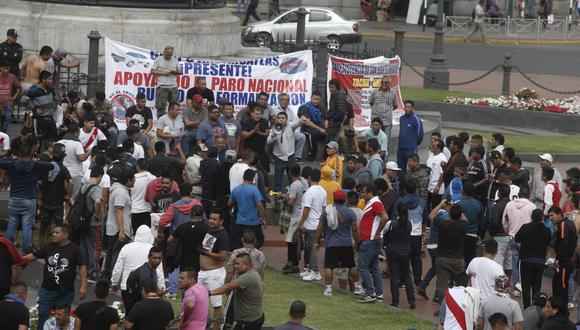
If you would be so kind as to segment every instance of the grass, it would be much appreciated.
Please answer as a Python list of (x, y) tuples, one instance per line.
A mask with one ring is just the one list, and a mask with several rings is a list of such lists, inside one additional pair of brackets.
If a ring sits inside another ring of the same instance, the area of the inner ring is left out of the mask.
[(497, 96), (486, 94), (444, 90), (428, 89), (419, 88), (401, 87), (401, 94), (404, 99), (410, 99), (416, 101), (430, 101), (443, 102), (447, 96), (454, 96), (466, 98), (494, 97), (498, 97)]
[[(434, 329), (434, 324), (411, 314), (382, 304), (360, 304), (351, 296), (341, 293), (335, 292), (333, 297), (326, 297), (322, 295), (323, 287), (310, 283), (306, 283), (294, 277), (284, 275), (277, 271), (268, 268), (265, 275), (265, 285), (263, 303), (266, 318), (265, 325), (274, 326), (287, 322), (289, 307), (293, 300), (299, 299), (307, 303), (307, 316), (304, 324), (320, 330), (330, 329), (363, 329), (367, 330), (380, 329), (406, 329), (410, 328), (430, 330)], [(179, 312), (180, 299), (172, 301), (176, 316)]]
[[(571, 135), (566, 137), (560, 136), (534, 136), (522, 135), (504, 134), (504, 135), (506, 141), (505, 146), (514, 148), (517, 153), (543, 153), (547, 152), (552, 153), (580, 153), (580, 136), (575, 136)], [(467, 131), (471, 135), (478, 134), (482, 135), (484, 139), (489, 140), (493, 132), (489, 131)], [(452, 133), (458, 133), (463, 130), (455, 129), (443, 129), (447, 132)]]

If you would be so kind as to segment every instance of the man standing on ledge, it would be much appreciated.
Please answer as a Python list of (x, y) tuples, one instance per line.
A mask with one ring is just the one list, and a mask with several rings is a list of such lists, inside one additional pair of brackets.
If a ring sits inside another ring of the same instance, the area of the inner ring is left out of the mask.
[(414, 112), (414, 101), (407, 100), (404, 104), (404, 108), (405, 114), (400, 119), (400, 129), (397, 154), (397, 163), (399, 168), (403, 169), (403, 172), (406, 173), (408, 157), (414, 154), (417, 154), (417, 148), (422, 142), (424, 132), (421, 120)]
[(156, 75), (157, 79), (156, 100), (155, 106), (158, 114), (158, 118), (162, 116), (166, 113), (166, 107), (168, 103), (179, 102), (178, 97), (177, 75), (180, 73), (180, 69), (178, 61), (173, 55), (174, 47), (172, 46), (166, 46), (163, 52), (163, 56), (158, 57), (154, 62), (151, 71), (152, 74)]
[(380, 118), (382, 125), (381, 129), (387, 135), (386, 156), (388, 156), (389, 150), (389, 143), (391, 135), (392, 125), (392, 118), (393, 110), (397, 109), (398, 105), (397, 104), (396, 90), (390, 88), (391, 82), (391, 78), (385, 74), (381, 79), (381, 83), (380, 88), (374, 91), (370, 96), (369, 103), (371, 106), (371, 118)]

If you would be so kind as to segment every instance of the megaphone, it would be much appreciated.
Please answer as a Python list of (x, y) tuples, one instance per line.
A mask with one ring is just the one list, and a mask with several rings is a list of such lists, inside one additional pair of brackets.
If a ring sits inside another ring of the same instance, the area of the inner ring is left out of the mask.
[(277, 122), (275, 123), (274, 124), (272, 130), (274, 134), (279, 135), (283, 134), (284, 126), (282, 123)]

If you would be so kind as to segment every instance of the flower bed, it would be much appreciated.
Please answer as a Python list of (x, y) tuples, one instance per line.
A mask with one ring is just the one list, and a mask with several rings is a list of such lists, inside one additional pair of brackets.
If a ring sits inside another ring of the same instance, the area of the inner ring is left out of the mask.
[(515, 94), (509, 97), (501, 96), (497, 98), (466, 98), (451, 96), (445, 98), (444, 102), (458, 104), (481, 106), (519, 110), (537, 111), (575, 115), (580, 115), (580, 96), (575, 96), (564, 99), (545, 99), (540, 97), (535, 91), (528, 88), (523, 88)]

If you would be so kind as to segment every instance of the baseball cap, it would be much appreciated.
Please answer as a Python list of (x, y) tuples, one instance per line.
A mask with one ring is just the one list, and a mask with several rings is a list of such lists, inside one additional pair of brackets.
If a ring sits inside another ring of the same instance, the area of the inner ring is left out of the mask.
[(390, 162), (387, 162), (386, 167), (387, 170), (400, 171), (402, 170), (398, 167), (398, 166), (396, 162), (392, 161), (388, 161)]
[(338, 190), (333, 193), (334, 202), (335, 201), (346, 201), (346, 196), (347, 198), (346, 192), (342, 190)]
[(490, 155), (490, 159), (501, 159), (502, 157), (501, 153), (499, 151), (495, 150), (493, 151), (492, 151)]
[(335, 141), (331, 141), (326, 145), (329, 148), (336, 149), (340, 148), (339, 147), (338, 143)]
[(198, 94), (194, 94), (196, 95), (193, 95), (192, 100), (195, 103), (199, 103), (203, 102), (203, 98), (202, 95)]
[(54, 54), (62, 58), (66, 57), (68, 55), (68, 51), (66, 49), (62, 48), (59, 48), (54, 51)]
[(7, 30), (7, 36), (15, 37), (19, 37), (19, 35), (16, 29), (15, 29), (12, 28)]
[(540, 159), (548, 161), (552, 164), (553, 162), (553, 158), (551, 154), (547, 153), (545, 154), (540, 154), (539, 157)]

